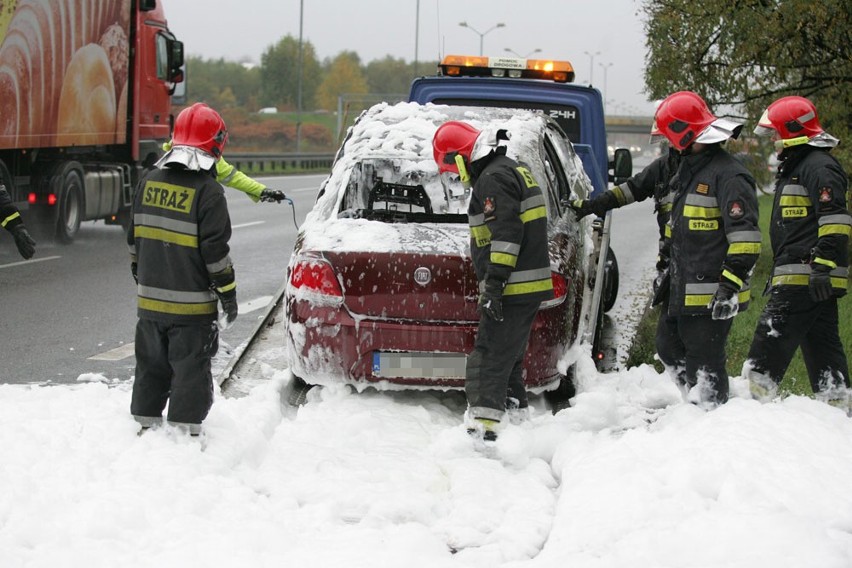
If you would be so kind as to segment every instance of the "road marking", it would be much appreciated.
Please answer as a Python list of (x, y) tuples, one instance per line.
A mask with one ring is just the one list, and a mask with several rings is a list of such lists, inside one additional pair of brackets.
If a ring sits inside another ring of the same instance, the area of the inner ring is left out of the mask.
[(118, 361), (134, 355), (135, 351), (135, 344), (131, 342), (120, 347), (112, 349), (97, 355), (87, 358), (90, 360), (113, 361)]
[(0, 269), (12, 267), (40, 262), (58, 259), (62, 256), (51, 256), (21, 261), (0, 265)]
[(240, 224), (234, 225), (233, 224), (232, 229), (234, 229), (241, 228), (256, 225), (263, 224), (266, 222), (261, 220), (262, 221), (257, 221)]
[[(121, 346), (93, 356), (87, 360), (112, 361), (119, 361), (135, 355), (135, 343), (131, 342)], [(272, 300), (274, 296), (262, 296), (239, 304), (238, 309), (239, 314), (246, 314), (267, 307)]]

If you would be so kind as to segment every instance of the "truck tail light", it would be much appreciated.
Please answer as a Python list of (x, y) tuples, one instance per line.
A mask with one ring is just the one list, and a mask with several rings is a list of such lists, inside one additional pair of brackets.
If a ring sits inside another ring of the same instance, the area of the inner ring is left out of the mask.
[(55, 194), (39, 195), (33, 192), (27, 193), (27, 200), (28, 204), (33, 205), (38, 204), (39, 202), (47, 204), (49, 206), (53, 206), (57, 204), (57, 198)]
[(305, 256), (298, 259), (292, 269), (290, 279), (290, 285), (294, 289), (323, 296), (343, 299), (342, 290), (330, 263), (321, 257)]
[(550, 300), (541, 303), (541, 308), (550, 308), (559, 305), (564, 302), (567, 296), (568, 288), (568, 283), (564, 276), (556, 272), (551, 272), (551, 277), (553, 284), (554, 298)]

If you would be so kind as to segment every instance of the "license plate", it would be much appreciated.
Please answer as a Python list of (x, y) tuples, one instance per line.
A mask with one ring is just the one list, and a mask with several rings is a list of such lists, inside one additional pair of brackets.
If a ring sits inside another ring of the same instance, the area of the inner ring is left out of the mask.
[(385, 378), (423, 378), (446, 379), (464, 379), (465, 375), (466, 355), (454, 353), (373, 352), (373, 376)]

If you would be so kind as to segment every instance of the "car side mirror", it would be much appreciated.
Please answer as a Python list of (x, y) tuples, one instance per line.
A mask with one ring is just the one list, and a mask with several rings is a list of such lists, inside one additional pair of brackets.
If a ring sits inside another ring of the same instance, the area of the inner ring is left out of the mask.
[(609, 168), (613, 170), (608, 179), (616, 185), (621, 184), (631, 177), (633, 172), (632, 157), (630, 150), (626, 148), (619, 148), (614, 151), (614, 158), (609, 164)]

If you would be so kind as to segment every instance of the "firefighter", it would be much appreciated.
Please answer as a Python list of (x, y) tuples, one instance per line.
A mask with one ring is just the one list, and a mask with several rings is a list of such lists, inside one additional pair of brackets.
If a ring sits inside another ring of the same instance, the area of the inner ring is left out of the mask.
[[(216, 178), (218, 182), (224, 186), (239, 190), (246, 194), (255, 202), (279, 202), (289, 200), (283, 191), (270, 189), (260, 182), (252, 178), (239, 170), (234, 166), (230, 164), (221, 156), (216, 162)], [(163, 150), (167, 152), (172, 148), (173, 140), (163, 144)]]
[(496, 428), (507, 409), (507, 399), (522, 412), (527, 412), (528, 400), (523, 381), (523, 362), (531, 327), (541, 302), (553, 297), (547, 233), (547, 212), (541, 189), (527, 168), (507, 156), (505, 142), (510, 137), (504, 129), (480, 131), (465, 122), (449, 121), (437, 128), (433, 141), (434, 157), (440, 173), (458, 174), (464, 184), (473, 183), (468, 211), (471, 255), (480, 291), (478, 306), (480, 317), (474, 348), (467, 360), (465, 387), (471, 422), (470, 433), (487, 441), (496, 441)]
[(666, 249), (665, 228), (671, 212), (671, 196), (669, 192), (669, 183), (676, 171), (680, 161), (680, 153), (670, 147), (662, 134), (654, 124), (651, 129), (650, 143), (661, 143), (662, 154), (640, 172), (623, 183), (590, 200), (574, 200), (570, 205), (579, 219), (591, 213), (603, 218), (607, 211), (637, 202), (641, 202), (650, 197), (654, 199), (654, 207), (659, 231), (658, 254), (656, 265), (657, 275), (654, 281), (654, 292), (653, 306), (663, 302), (667, 295), (668, 287), (667, 283), (669, 255)]
[(140, 181), (136, 189), (128, 238), (132, 273), (138, 284), (138, 320), (135, 339), (136, 371), (131, 403), (131, 413), (143, 429), (162, 424), (162, 413), (168, 400), (168, 422), (197, 436), (213, 402), (211, 360), (218, 348), (217, 301), (221, 302), (228, 325), (237, 317), (235, 274), (229, 254), (231, 226), (223, 188), (215, 179), (215, 164), (227, 142), (227, 129), (220, 115), (204, 104), (198, 103), (182, 111), (175, 121), (174, 145)]
[(762, 115), (755, 130), (755, 134), (774, 137), (780, 165), (777, 175), (771, 221), (770, 237), (773, 251), (773, 269), (770, 281), (770, 297), (760, 317), (743, 371), (754, 396), (763, 401), (773, 398), (797, 347), (801, 348), (813, 392), (830, 403), (849, 409), (848, 394), (850, 383), (847, 359), (839, 336), (837, 299), (847, 293), (848, 249), (852, 219), (846, 207), (847, 176), (840, 163), (829, 153), (840, 141), (824, 131), (812, 101), (798, 96), (787, 96), (774, 101)]
[(681, 91), (668, 96), (660, 105), (655, 114), (656, 125), (675, 150), (681, 153), (681, 162), (671, 183), (672, 209), (666, 231), (671, 253), (668, 313), (658, 327), (657, 350), (661, 360), (687, 395), (687, 399), (706, 409), (711, 409), (727, 401), (729, 389), (726, 367), (726, 341), (734, 316), (747, 308), (750, 297), (749, 276), (760, 252), (761, 236), (758, 227), (758, 207), (754, 180), (744, 166), (722, 148), (722, 143), (737, 136), (743, 126), (714, 116), (701, 96), (689, 91)]
[(17, 248), (21, 256), (25, 259), (29, 259), (34, 255), (35, 249), (35, 242), (30, 235), (24, 224), (19, 211), (14, 205), (6, 188), (1, 182), (0, 185), (0, 226), (8, 230), (14, 239)]

